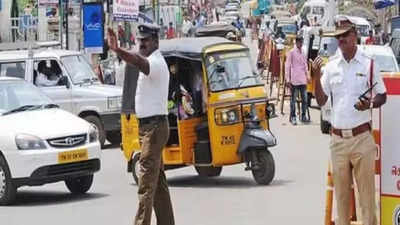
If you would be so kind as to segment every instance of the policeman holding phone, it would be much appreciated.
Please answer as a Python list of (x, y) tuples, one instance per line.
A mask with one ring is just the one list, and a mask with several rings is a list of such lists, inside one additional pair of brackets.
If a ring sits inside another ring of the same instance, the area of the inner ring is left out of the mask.
[[(375, 157), (377, 149), (371, 131), (371, 109), (381, 107), (386, 101), (386, 88), (373, 60), (362, 52), (357, 46), (357, 31), (351, 17), (343, 16), (335, 17), (336, 31), (332, 34), (338, 40), (339, 50), (329, 61), (325, 67), (321, 78), (322, 59), (318, 56), (313, 63), (313, 69), (316, 76), (316, 100), (321, 107), (326, 104), (329, 97), (331, 101), (332, 113), (331, 124), (332, 124), (330, 145), (333, 174), (333, 180), (338, 212), (338, 225), (350, 225), (350, 197), (353, 171), (359, 192), (363, 224), (368, 225), (377, 225), (375, 205)], [(360, 97), (363, 93), (376, 83), (365, 99)]]

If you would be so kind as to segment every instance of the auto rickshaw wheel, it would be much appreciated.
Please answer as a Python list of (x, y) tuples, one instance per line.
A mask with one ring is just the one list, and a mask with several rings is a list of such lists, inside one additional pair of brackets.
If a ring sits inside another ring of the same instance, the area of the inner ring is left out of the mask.
[(199, 176), (204, 177), (213, 177), (221, 175), (222, 167), (204, 166), (195, 166), (195, 168)]
[(138, 174), (140, 163), (139, 165), (140, 153), (137, 154), (136, 153), (131, 161), (132, 171), (132, 175), (134, 180), (137, 185), (139, 184), (138, 181)]
[(267, 150), (263, 151), (257, 151), (257, 154), (259, 169), (253, 169), (252, 172), (254, 178), (257, 183), (261, 185), (268, 185), (273, 180), (275, 172), (275, 167), (274, 160), (271, 153)]

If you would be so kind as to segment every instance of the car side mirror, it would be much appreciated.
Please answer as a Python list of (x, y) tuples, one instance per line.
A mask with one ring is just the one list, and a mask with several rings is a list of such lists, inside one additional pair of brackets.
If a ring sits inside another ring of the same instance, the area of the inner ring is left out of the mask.
[(67, 76), (64, 76), (60, 77), (60, 78), (58, 82), (58, 85), (63, 86), (67, 86), (68, 89), (69, 87), (68, 77)]

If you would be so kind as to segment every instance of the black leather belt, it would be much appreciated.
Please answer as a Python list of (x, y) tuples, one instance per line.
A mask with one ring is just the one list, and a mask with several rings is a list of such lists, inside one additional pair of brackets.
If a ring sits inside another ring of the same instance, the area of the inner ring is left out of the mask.
[(138, 118), (139, 124), (143, 125), (146, 124), (153, 122), (154, 123), (162, 121), (167, 119), (167, 116), (165, 115), (155, 115), (153, 116), (141, 118)]

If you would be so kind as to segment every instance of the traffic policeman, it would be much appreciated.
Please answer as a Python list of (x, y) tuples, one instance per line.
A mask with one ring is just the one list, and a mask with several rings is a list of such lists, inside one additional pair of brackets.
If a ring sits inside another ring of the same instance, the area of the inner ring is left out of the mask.
[[(338, 215), (338, 225), (350, 225), (350, 199), (353, 170), (359, 193), (363, 225), (377, 225), (375, 202), (375, 158), (377, 149), (371, 131), (371, 109), (381, 107), (386, 101), (386, 90), (382, 79), (373, 60), (362, 52), (357, 46), (357, 30), (350, 17), (344, 16), (335, 17), (336, 31), (332, 34), (338, 39), (339, 50), (329, 61), (323, 70), (323, 74), (321, 78), (322, 59), (318, 56), (312, 66), (317, 77), (316, 88), (316, 95), (317, 103), (321, 106), (325, 105), (329, 97), (332, 109), (331, 120), (332, 125), (330, 147), (333, 172), (333, 179)], [(358, 98), (375, 83), (373, 90), (366, 99)]]
[(167, 100), (168, 102), (169, 72), (168, 67), (159, 49), (159, 27), (151, 24), (140, 24), (138, 27), (138, 33), (137, 37), (140, 42), (139, 49), (139, 53), (126, 51), (118, 47), (117, 42), (117, 37), (112, 29), (108, 29), (109, 43), (109, 47), (123, 60), (127, 63), (138, 68), (140, 72), (138, 78), (135, 99), (135, 110), (139, 123), (139, 133), (142, 147), (139, 162), (140, 166), (138, 187), (139, 205), (135, 220), (134, 225), (150, 225), (151, 221), (152, 209), (154, 208), (158, 225), (175, 225), (172, 205), (161, 158), (163, 149), (169, 137), (169, 126), (167, 118), (168, 111)]

